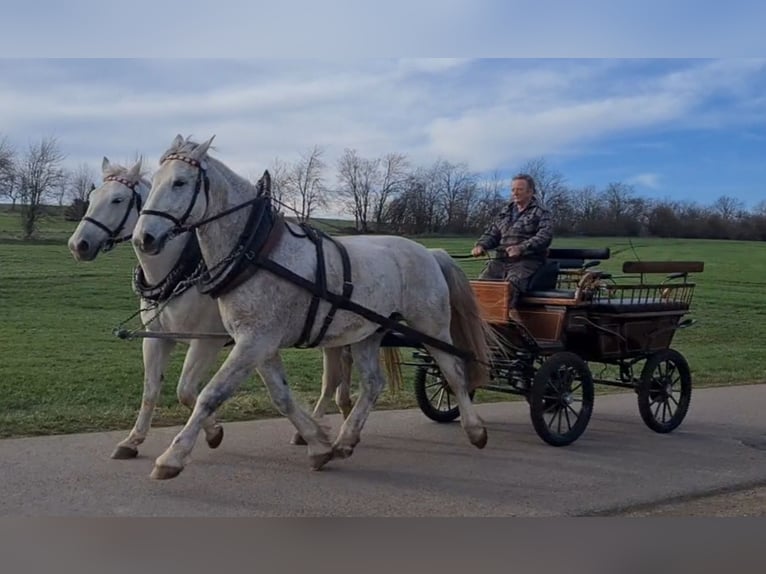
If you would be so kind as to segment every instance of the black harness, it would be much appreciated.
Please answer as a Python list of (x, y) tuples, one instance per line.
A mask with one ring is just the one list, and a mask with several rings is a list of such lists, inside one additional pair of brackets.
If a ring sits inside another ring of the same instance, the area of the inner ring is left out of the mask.
[(151, 285), (146, 282), (145, 274), (139, 263), (134, 269), (132, 285), (134, 292), (146, 300), (159, 303), (167, 300), (173, 296), (179, 295), (192, 287), (191, 282), (182, 289), (176, 290), (181, 283), (197, 273), (205, 266), (196, 234), (192, 232), (185, 246), (176, 263), (166, 276), (155, 285)]
[[(299, 225), (307, 238), (314, 243), (317, 254), (317, 268), (314, 281), (305, 278), (268, 258), (270, 252), (278, 242), (285, 228), (295, 235), (280, 215), (274, 212), (270, 196), (263, 195), (191, 225), (185, 225), (202, 188), (208, 201), (209, 183), (205, 168), (198, 160), (171, 153), (164, 160), (178, 159), (198, 168), (199, 172), (191, 202), (182, 216), (178, 218), (166, 213), (153, 210), (142, 210), (141, 214), (156, 215), (172, 221), (176, 227), (174, 232), (192, 231), (214, 220), (250, 205), (250, 215), (237, 243), (225, 259), (223, 269), (211, 276), (211, 270), (206, 271), (199, 287), (202, 292), (216, 298), (228, 293), (246, 281), (262, 268), (308, 291), (313, 295), (301, 335), (293, 346), (303, 348), (317, 346), (325, 336), (338, 308), (353, 312), (381, 326), (382, 330), (391, 330), (454, 355), (470, 360), (475, 358), (473, 354), (413, 329), (392, 318), (381, 315), (350, 300), (353, 288), (350, 260), (344, 246), (328, 235), (304, 223)], [(327, 290), (324, 250), (324, 240), (333, 243), (340, 253), (343, 269), (343, 289), (340, 295)], [(319, 333), (312, 341), (307, 342), (315, 322), (319, 303), (323, 299), (331, 303), (331, 308), (324, 320)]]

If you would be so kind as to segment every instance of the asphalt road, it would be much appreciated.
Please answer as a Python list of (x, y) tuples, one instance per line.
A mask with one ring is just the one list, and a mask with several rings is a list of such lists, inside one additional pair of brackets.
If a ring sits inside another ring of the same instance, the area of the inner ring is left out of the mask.
[[(477, 407), (488, 426), (489, 442), (483, 451), (470, 445), (458, 423), (440, 424), (430, 421), (418, 410), (373, 412), (352, 458), (332, 461), (320, 472), (310, 471), (304, 448), (288, 444), (294, 428), (284, 419), (225, 424), (225, 440), (217, 450), (209, 450), (201, 435), (190, 464), (175, 480), (157, 481), (148, 478), (155, 459), (169, 443), (178, 428), (153, 429), (136, 460), (114, 461), (108, 457), (124, 432), (0, 440), (0, 516), (572, 516), (598, 514), (651, 515), (651, 508), (669, 508), (707, 493), (750, 491), (766, 482), (766, 385), (695, 389), (690, 410), (679, 430), (663, 436), (648, 429), (639, 417), (634, 394), (597, 395), (593, 416), (583, 436), (571, 446), (555, 448), (542, 443), (532, 428), (526, 402), (491, 403)], [(705, 514), (702, 499), (694, 501), (697, 515)], [(337, 431), (339, 417), (329, 417)]]

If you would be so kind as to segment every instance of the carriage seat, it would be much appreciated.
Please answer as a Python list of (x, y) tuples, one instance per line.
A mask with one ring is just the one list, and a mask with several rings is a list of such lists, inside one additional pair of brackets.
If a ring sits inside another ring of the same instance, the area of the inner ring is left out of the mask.
[(575, 290), (563, 290), (551, 289), (549, 290), (540, 290), (526, 291), (521, 298), (522, 302), (526, 298), (555, 299), (575, 299)]
[[(526, 298), (565, 299), (573, 299), (575, 295), (573, 290), (564, 290), (556, 289), (558, 275), (562, 267), (569, 268), (573, 260), (566, 260), (548, 259), (532, 276), (528, 284), (528, 289), (521, 297), (521, 302)], [(575, 260), (573, 263), (578, 264)]]

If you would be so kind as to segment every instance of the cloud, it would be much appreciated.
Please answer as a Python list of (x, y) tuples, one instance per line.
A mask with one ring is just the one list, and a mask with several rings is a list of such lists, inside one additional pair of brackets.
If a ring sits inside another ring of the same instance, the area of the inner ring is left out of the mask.
[[(362, 156), (373, 157), (393, 151), (407, 153), (414, 165), (426, 165), (440, 158), (465, 163), (474, 171), (509, 170), (528, 159), (543, 156), (579, 157), (610, 147), (612, 139), (636, 137), (647, 149), (666, 146), (666, 135), (676, 130), (725, 129), (766, 113), (764, 62), (760, 60), (647, 61), (635, 60), (482, 60), (409, 58), (385, 60), (106, 60), (0, 61), (0, 132), (18, 146), (50, 134), (57, 135), (72, 166), (84, 161), (96, 165), (103, 154), (118, 160), (142, 153), (151, 166), (179, 132), (203, 140), (216, 133), (217, 156), (242, 174), (259, 173), (276, 157), (290, 162), (315, 144), (324, 148), (329, 173), (345, 147), (356, 148)], [(655, 176), (653, 168), (636, 165), (627, 172)], [(658, 185), (658, 178), (643, 177), (641, 185)]]
[(626, 183), (640, 186), (655, 190), (660, 187), (660, 175), (656, 173), (647, 172), (649, 173), (642, 173), (632, 176), (627, 179)]

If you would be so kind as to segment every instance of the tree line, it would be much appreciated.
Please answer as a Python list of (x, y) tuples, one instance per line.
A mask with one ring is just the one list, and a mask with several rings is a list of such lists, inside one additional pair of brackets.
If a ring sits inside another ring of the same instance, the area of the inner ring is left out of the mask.
[[(478, 235), (508, 203), (510, 182), (496, 172), (488, 176), (471, 171), (466, 163), (454, 163), (440, 159), (429, 165), (414, 165), (405, 154), (393, 152), (377, 157), (364, 157), (356, 149), (346, 148), (333, 166), (326, 163), (324, 149), (315, 145), (290, 162), (275, 157), (268, 167), (272, 177), (272, 193), (278, 207), (287, 215), (307, 222), (323, 210), (344, 214), (352, 218), (340, 231), (361, 233), (376, 232), (413, 235), (432, 234)], [(766, 240), (766, 200), (749, 211), (739, 199), (724, 195), (709, 205), (686, 201), (658, 200), (640, 196), (632, 185), (617, 181), (602, 187), (568, 185), (563, 174), (551, 167), (543, 157), (521, 164), (516, 171), (530, 174), (536, 181), (538, 195), (551, 212), (557, 236), (638, 236), (754, 240)], [(69, 170), (63, 166), (66, 157), (57, 139), (47, 137), (21, 151), (14, 149), (5, 138), (0, 138), (0, 198), (18, 212), (26, 238), (34, 235), (46, 205), (66, 206), (67, 219), (79, 220), (85, 213), (89, 193), (100, 179), (86, 163)]]

